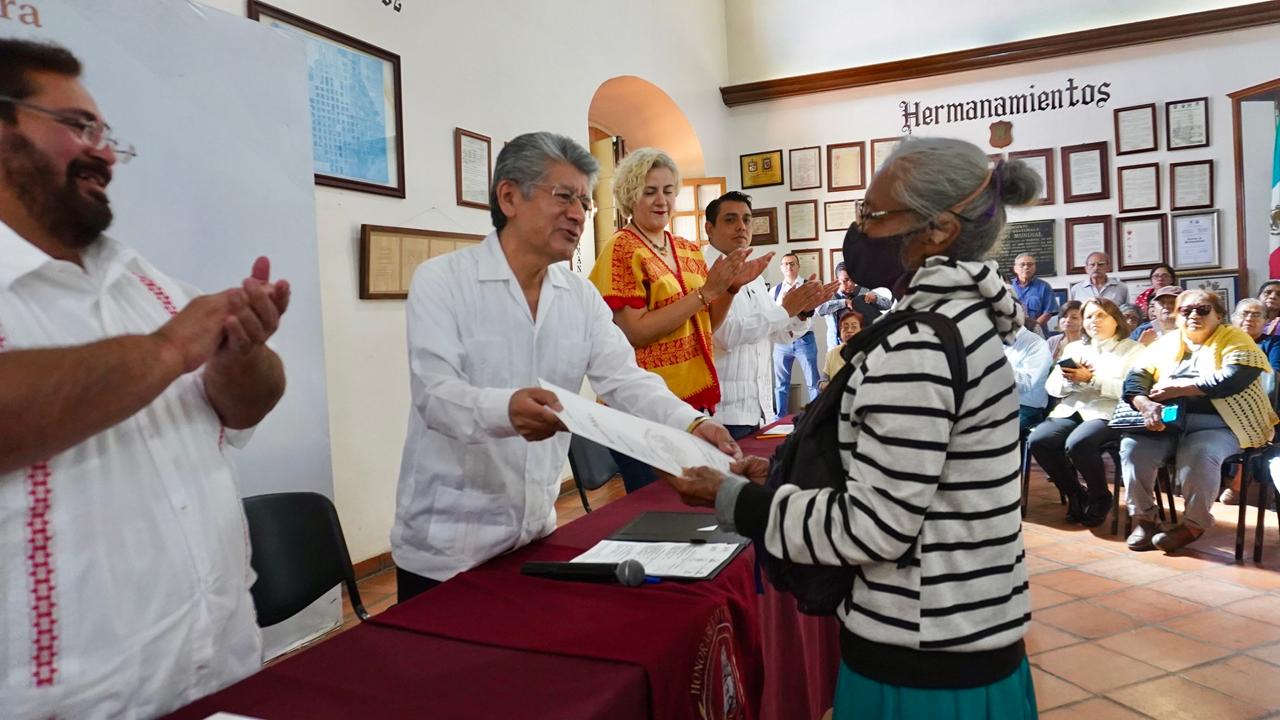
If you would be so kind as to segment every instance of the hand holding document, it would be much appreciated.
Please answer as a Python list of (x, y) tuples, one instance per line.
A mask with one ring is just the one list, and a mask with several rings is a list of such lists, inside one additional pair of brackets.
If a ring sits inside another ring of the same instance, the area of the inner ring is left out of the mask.
[(707, 466), (726, 474), (730, 473), (731, 458), (712, 445), (688, 433), (622, 412), (585, 399), (576, 393), (557, 386), (544, 380), (539, 380), (542, 387), (555, 393), (563, 409), (555, 414), (570, 432), (582, 436), (641, 461), (672, 475), (681, 475), (685, 467)]

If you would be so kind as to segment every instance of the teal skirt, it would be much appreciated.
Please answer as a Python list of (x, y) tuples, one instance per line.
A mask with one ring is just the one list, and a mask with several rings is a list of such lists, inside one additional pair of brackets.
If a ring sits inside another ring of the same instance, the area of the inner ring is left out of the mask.
[(866, 678), (841, 663), (834, 702), (833, 720), (912, 720), (920, 717), (935, 720), (1030, 720), (1038, 717), (1032, 677), (1028, 662), (1025, 658), (1018, 669), (1007, 677), (987, 686), (957, 690), (941, 689), (921, 689), (888, 685)]

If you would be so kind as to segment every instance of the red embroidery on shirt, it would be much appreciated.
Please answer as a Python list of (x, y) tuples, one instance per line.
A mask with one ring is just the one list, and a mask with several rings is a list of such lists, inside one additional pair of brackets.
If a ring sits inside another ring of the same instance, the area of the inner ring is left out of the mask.
[(134, 272), (135, 277), (151, 292), (171, 316), (175, 316), (178, 311), (167, 291), (152, 279), (140, 273)]
[(30, 583), (30, 605), (32, 621), (32, 650), (33, 678), (37, 687), (53, 686), (57, 676), (58, 626), (55, 573), (51, 546), (52, 530), (49, 517), (52, 500), (51, 474), (47, 461), (34, 464), (29, 468), (26, 479), (29, 504), (27, 519), (27, 558)]

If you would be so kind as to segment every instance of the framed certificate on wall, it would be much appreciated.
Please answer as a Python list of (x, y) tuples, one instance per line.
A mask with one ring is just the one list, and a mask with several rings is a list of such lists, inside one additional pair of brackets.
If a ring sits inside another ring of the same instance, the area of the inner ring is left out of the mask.
[(815, 276), (820, 282), (823, 277), (823, 253), (821, 249), (808, 249), (791, 251), (796, 255), (799, 262), (799, 278), (803, 279), (807, 281), (810, 276)]
[(1010, 160), (1021, 160), (1040, 176), (1042, 183), (1041, 193), (1038, 201), (1032, 205), (1049, 205), (1055, 203), (1055, 170), (1053, 152), (1052, 148), (1040, 149), (1010, 152), (1008, 156)]
[(1123, 217), (1116, 219), (1117, 230), (1116, 243), (1117, 268), (1121, 271), (1150, 269), (1166, 262), (1167, 228), (1167, 216), (1163, 214)]
[(1217, 219), (1219, 211), (1185, 213), (1173, 215), (1172, 242), (1172, 264), (1175, 270), (1213, 268), (1220, 265)]
[(864, 189), (866, 185), (864, 171), (865, 141), (852, 142), (827, 145), (828, 191), (833, 192)]
[(771, 151), (740, 155), (741, 188), (745, 189), (781, 185), (784, 181), (782, 150)]
[(1080, 274), (1085, 272), (1085, 263), (1089, 255), (1095, 252), (1102, 252), (1111, 255), (1111, 227), (1112, 217), (1107, 215), (1067, 218), (1065, 222), (1065, 235), (1067, 274)]
[(1156, 107), (1154, 103), (1120, 108), (1113, 111), (1115, 132), (1116, 154), (1121, 155), (1153, 151), (1158, 149), (1156, 126)]
[(818, 239), (817, 200), (807, 200), (805, 201), (790, 201), (786, 203), (786, 215), (787, 237), (788, 242), (813, 241)]
[(1166, 133), (1168, 150), (1181, 150), (1206, 147), (1210, 144), (1209, 134), (1208, 97), (1166, 102)]
[(1209, 209), (1213, 207), (1214, 202), (1213, 183), (1213, 160), (1205, 160), (1177, 163), (1171, 163), (1169, 167), (1170, 180), (1171, 210)]
[(1061, 152), (1064, 193), (1064, 202), (1068, 203), (1107, 199), (1110, 198), (1108, 152), (1108, 144), (1104, 141), (1062, 147)]
[(806, 189), (822, 188), (821, 173), (821, 146), (813, 146), (788, 150), (791, 176), (790, 185), (790, 190), (794, 191)]
[(1158, 163), (1148, 163), (1147, 164), (1119, 167), (1117, 171), (1119, 190), (1119, 209), (1120, 213), (1160, 210), (1160, 176)]
[(751, 230), (752, 234), (751, 246), (772, 245), (778, 243), (778, 233), (776, 213), (776, 208), (770, 207), (768, 208), (754, 208), (752, 214)]
[(824, 230), (830, 232), (845, 232), (856, 219), (856, 208), (858, 201), (853, 200), (836, 201), (824, 202)]

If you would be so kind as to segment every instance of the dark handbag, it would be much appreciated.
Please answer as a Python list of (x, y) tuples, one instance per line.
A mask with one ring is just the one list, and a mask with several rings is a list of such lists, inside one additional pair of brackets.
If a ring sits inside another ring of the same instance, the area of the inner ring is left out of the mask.
[(1166, 407), (1177, 407), (1177, 419), (1164, 422), (1165, 428), (1159, 431), (1150, 430), (1146, 427), (1145, 420), (1142, 414), (1131, 406), (1129, 402), (1122, 398), (1117, 403), (1110, 420), (1107, 425), (1113, 429), (1129, 433), (1148, 433), (1152, 432), (1169, 433), (1181, 433), (1185, 427), (1185, 419), (1186, 411), (1184, 406), (1177, 402), (1166, 404)]
[[(963, 341), (956, 325), (950, 318), (935, 312), (891, 312), (851, 339), (842, 351), (846, 364), (795, 422), (794, 429), (772, 457), (767, 486), (775, 488), (788, 483), (804, 489), (832, 488), (843, 491), (845, 480), (838, 440), (841, 400), (855, 367), (850, 360), (859, 353), (868, 352), (901, 326), (915, 323), (931, 326), (940, 337), (954, 381), (955, 407), (959, 408), (963, 400), (967, 371)], [(784, 545), (782, 558), (770, 555), (759, 542), (757, 552), (766, 576), (776, 589), (794, 594), (800, 612), (811, 615), (833, 615), (840, 604), (849, 597), (858, 568), (851, 566), (825, 566), (792, 562)], [(916, 552), (913, 544), (906, 555)]]

